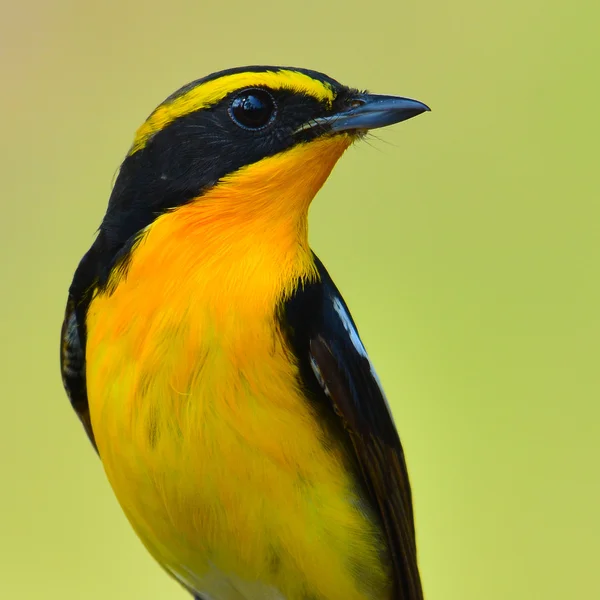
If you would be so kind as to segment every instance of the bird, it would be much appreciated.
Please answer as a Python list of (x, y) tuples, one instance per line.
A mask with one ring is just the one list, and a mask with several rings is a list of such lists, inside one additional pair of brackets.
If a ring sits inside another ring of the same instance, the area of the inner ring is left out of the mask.
[(61, 332), (60, 363), (64, 388), (100, 460), (117, 500), (138, 537), (160, 566), (197, 600), (422, 600), (423, 594), (417, 555), (413, 502), (404, 452), (386, 396), (344, 299), (307, 241), (309, 205), (346, 149), (373, 129), (404, 121), (429, 110), (427, 105), (409, 98), (373, 94), (343, 85), (321, 72), (294, 67), (250, 66), (219, 71), (182, 87), (159, 105), (139, 128), (119, 170), (98, 233), (76, 269), (69, 291)]

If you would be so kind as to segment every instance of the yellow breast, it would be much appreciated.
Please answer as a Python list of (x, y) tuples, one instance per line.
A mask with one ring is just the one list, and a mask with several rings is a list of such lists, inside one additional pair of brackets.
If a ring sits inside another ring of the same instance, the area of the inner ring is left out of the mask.
[(277, 325), (275, 309), (301, 278), (317, 277), (306, 239), (306, 214), (291, 218), (289, 210), (267, 212), (249, 202), (245, 180), (246, 196), (231, 210), (236, 185), (218, 187), (200, 200), (158, 218), (138, 241), (126, 265), (125, 275), (116, 274), (106, 290), (95, 294), (87, 316), (87, 383), (92, 424), (102, 462), (116, 495), (138, 535), (159, 562), (193, 592), (203, 593), (217, 600), (267, 598), (386, 599), (390, 583), (382, 562), (380, 533), (365, 510), (341, 448), (333, 446), (299, 387), (297, 367)]

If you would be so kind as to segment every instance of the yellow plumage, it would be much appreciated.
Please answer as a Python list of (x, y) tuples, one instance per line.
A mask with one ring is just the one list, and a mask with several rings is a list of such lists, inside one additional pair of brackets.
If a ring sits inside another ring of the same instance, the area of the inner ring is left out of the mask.
[(353, 137), (341, 135), (299, 145), (239, 170), (196, 200), (162, 215), (141, 233), (124, 271), (114, 271), (108, 292), (95, 294), (87, 315), (87, 384), (91, 419), (96, 441), (109, 481), (133, 527), (155, 558), (183, 584), (220, 600), (272, 598), (295, 600), (310, 597), (351, 600), (386, 597), (391, 582), (380, 553), (381, 534), (356, 487), (342, 449), (327, 444), (323, 428), (299, 387), (297, 367), (278, 329), (275, 312), (279, 303), (293, 292), (299, 278), (310, 281), (318, 276), (307, 241), (308, 205)]

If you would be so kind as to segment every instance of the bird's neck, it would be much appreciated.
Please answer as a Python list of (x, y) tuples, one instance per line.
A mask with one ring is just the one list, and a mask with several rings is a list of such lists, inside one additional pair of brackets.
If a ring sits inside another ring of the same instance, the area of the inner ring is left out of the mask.
[(242, 190), (219, 190), (177, 210), (158, 221), (136, 251), (130, 270), (136, 262), (151, 264), (163, 272), (165, 277), (185, 288), (195, 297), (215, 304), (244, 306), (253, 298), (265, 305), (274, 305), (280, 298), (291, 294), (299, 279), (313, 279), (316, 274), (308, 239), (308, 199), (303, 207), (286, 212), (275, 206), (267, 208), (269, 200), (276, 204), (277, 199), (264, 194), (253, 203), (251, 198), (244, 198)]

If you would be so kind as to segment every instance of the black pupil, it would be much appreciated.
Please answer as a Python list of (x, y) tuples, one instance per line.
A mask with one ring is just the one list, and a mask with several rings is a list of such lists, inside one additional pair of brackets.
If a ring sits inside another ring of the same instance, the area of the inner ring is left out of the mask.
[(234, 99), (231, 105), (231, 113), (233, 118), (236, 122), (244, 127), (254, 129), (260, 128), (266, 125), (269, 121), (272, 115), (274, 108), (274, 104), (272, 98), (268, 92), (261, 90), (253, 90), (242, 93)]

